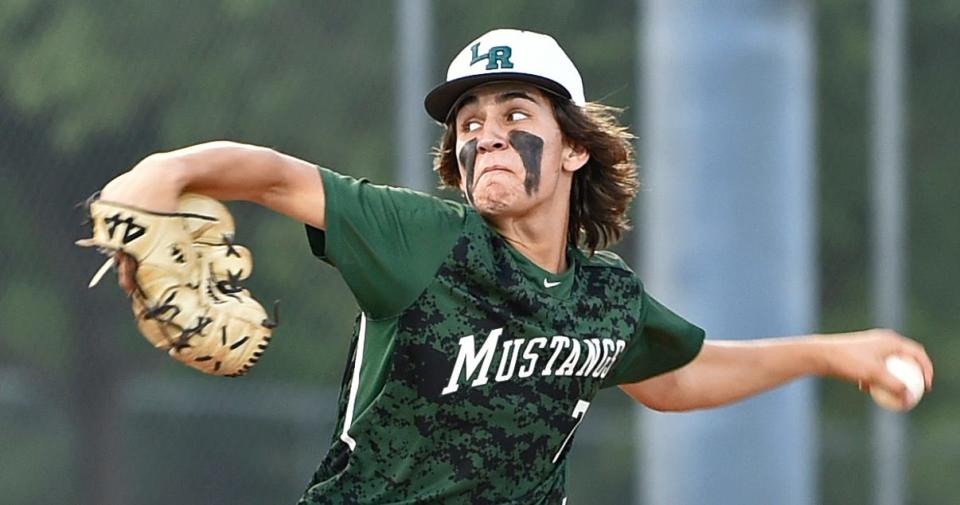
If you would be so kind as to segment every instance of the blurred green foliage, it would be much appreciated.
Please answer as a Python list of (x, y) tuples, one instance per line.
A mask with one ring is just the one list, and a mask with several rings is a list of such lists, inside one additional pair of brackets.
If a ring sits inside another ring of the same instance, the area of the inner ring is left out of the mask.
[[(149, 153), (222, 137), (264, 145), (349, 173), (392, 183), (396, 60), (394, 56), (394, 3), (370, 0), (348, 2), (225, 0), (147, 2), (40, 0), (5, 0), (0, 5), (0, 227), (6, 240), (0, 253), (0, 365), (39, 377), (41, 406), (13, 402), (0, 410), (0, 491), (3, 503), (91, 502), (110, 492), (90, 488), (91, 474), (79, 468), (101, 464), (90, 451), (89, 410), (123, 399), (116, 383), (135, 371), (152, 370), (175, 378), (192, 372), (161, 357), (137, 336), (118, 290), (84, 288), (100, 260), (91, 251), (74, 248), (71, 240), (87, 234), (73, 205)], [(954, 49), (960, 46), (960, 9), (953, 0), (909, 2), (909, 170), (910, 246), (909, 333), (920, 337), (939, 366), (936, 390), (913, 415), (911, 504), (956, 503), (951, 481), (960, 471), (960, 443), (955, 424), (960, 374), (952, 364), (960, 355), (960, 343), (951, 337), (960, 317), (959, 221), (956, 131), (960, 131), (960, 68)], [(868, 268), (870, 5), (866, 0), (817, 1), (821, 328), (830, 331), (870, 327)], [(140, 414), (122, 418), (120, 468), (113, 482), (131, 502), (209, 503), (227, 495), (230, 503), (294, 502), (306, 477), (302, 440), (311, 440), (307, 460), (318, 462), (329, 431), (293, 434), (259, 421), (192, 419), (187, 421)], [(247, 204), (237, 203), (238, 240), (252, 248), (258, 261), (250, 287), (263, 301), (281, 297), (281, 324), (275, 341), (249, 381), (263, 380), (330, 388), (339, 384), (356, 307), (336, 272), (311, 258), (300, 225)], [(635, 109), (636, 7), (630, 2), (578, 2), (571, 0), (490, 3), (459, 1), (434, 2), (435, 32), (433, 75), (439, 80), (449, 59), (471, 38), (492, 27), (517, 26), (554, 33), (580, 65), (590, 99)], [(829, 382), (823, 385), (821, 481), (823, 504), (867, 503), (870, 478), (867, 400), (847, 385)], [(616, 502), (638, 476), (628, 445), (614, 437), (574, 454), (571, 497)], [(628, 401), (602, 397), (619, 437), (631, 431)], [(248, 460), (179, 480), (198, 453), (213, 459)], [(239, 486), (256, 481), (271, 483), (248, 494), (217, 494), (230, 486), (205, 487), (220, 478)], [(252, 431), (263, 435), (249, 452), (235, 450)], [(602, 475), (583, 478), (575, 468), (602, 469)], [(15, 396), (11, 381), (0, 384)], [(143, 477), (159, 470), (162, 478)]]
[[(960, 201), (955, 196), (960, 184), (960, 172), (954, 168), (960, 152), (955, 136), (960, 126), (960, 94), (955, 83), (960, 76), (960, 65), (950, 49), (960, 44), (960, 9), (955, 1), (908, 2), (906, 92), (908, 216), (907, 245), (908, 264), (907, 323), (903, 331), (923, 342), (937, 367), (936, 389), (910, 417), (910, 502), (914, 504), (949, 504), (959, 499), (952, 481), (960, 472), (956, 419), (960, 412), (956, 401), (960, 374), (953, 364), (960, 356), (960, 343), (953, 337), (960, 321), (960, 267), (951, 259), (960, 256)], [(825, 332), (872, 327), (869, 269), (870, 142), (871, 2), (831, 0), (818, 2), (818, 134), (819, 154), (821, 327)], [(822, 386), (823, 403), (821, 478), (824, 503), (867, 503), (871, 500), (870, 402), (844, 384), (827, 381)]]

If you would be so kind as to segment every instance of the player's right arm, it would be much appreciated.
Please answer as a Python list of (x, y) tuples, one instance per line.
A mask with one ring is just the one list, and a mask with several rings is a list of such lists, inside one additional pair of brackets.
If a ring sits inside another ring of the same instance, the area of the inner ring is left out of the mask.
[(129, 171), (110, 181), (101, 192), (102, 199), (160, 212), (171, 212), (176, 209), (179, 196), (185, 192), (199, 193), (221, 200), (243, 200), (252, 201), (319, 229), (326, 229), (325, 197), (321, 178), (315, 165), (268, 148), (224, 141), (216, 141), (148, 156)]

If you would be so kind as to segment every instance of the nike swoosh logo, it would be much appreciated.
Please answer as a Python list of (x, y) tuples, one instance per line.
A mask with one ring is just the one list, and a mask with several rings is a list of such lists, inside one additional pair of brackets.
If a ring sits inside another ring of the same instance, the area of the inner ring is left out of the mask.
[(545, 288), (552, 288), (562, 283), (560, 281), (554, 282), (549, 282), (546, 278), (543, 280), (543, 284)]

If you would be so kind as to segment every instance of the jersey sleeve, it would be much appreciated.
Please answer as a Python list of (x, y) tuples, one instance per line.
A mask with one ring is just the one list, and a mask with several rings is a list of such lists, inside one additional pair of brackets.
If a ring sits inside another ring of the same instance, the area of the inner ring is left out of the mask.
[(603, 387), (607, 387), (641, 381), (680, 368), (694, 359), (701, 349), (705, 336), (704, 330), (687, 321), (666, 307), (644, 291), (642, 291), (641, 320), (637, 333), (624, 350), (614, 367), (604, 380)]
[(461, 205), (407, 189), (372, 184), (366, 180), (349, 177), (324, 168), (319, 168), (324, 186), (326, 229), (322, 230), (306, 225), (308, 241), (314, 255), (337, 268), (368, 318), (376, 319), (395, 315), (411, 304), (428, 285), (460, 234), (465, 220), (465, 210)]

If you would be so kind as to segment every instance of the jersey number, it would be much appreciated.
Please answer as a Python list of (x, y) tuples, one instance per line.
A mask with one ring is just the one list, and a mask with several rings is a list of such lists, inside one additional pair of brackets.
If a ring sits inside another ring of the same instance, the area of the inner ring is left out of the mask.
[(585, 414), (590, 404), (591, 403), (583, 400), (579, 400), (573, 410), (572, 417), (578, 420), (567, 436), (554, 457), (552, 462), (556, 463), (560, 457), (576, 430), (582, 422)]

